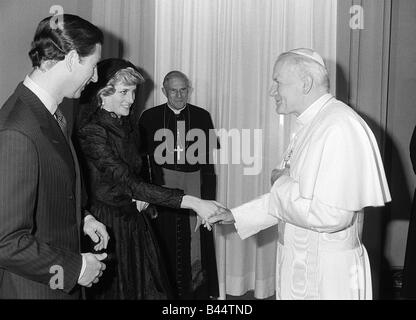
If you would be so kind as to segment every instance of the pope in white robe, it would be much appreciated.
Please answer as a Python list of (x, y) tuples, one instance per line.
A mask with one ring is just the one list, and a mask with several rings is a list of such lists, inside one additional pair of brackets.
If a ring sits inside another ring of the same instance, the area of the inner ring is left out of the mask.
[[(295, 131), (279, 169), (280, 173), (269, 193), (231, 210), (227, 222), (233, 222), (240, 237), (244, 239), (278, 223), (278, 236), (276, 272), (276, 299), (372, 299), (371, 271), (367, 252), (361, 241), (364, 207), (382, 206), (391, 199), (377, 143), (371, 130), (362, 118), (349, 107), (329, 94), (327, 86), (318, 83), (319, 69), (327, 75), (322, 58), (315, 52), (309, 49), (296, 49), (280, 56), (275, 66), (274, 79), (277, 84), (275, 91), (278, 112), (282, 114), (294, 113), (297, 117)], [(302, 72), (312, 69), (309, 83)]]

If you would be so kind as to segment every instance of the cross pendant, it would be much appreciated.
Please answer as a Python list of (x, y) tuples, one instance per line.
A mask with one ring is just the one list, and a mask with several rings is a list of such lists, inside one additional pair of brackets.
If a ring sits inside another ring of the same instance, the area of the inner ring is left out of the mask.
[(185, 150), (180, 146), (178, 144), (177, 148), (174, 149), (174, 152), (177, 152), (177, 156), (178, 158), (176, 159), (180, 160), (180, 153)]

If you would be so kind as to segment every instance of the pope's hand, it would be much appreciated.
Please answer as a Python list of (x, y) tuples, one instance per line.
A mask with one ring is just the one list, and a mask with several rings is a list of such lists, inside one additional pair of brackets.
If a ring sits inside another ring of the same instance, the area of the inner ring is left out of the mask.
[(282, 176), (285, 175), (289, 176), (290, 174), (290, 169), (286, 167), (283, 169), (273, 169), (271, 175), (271, 184), (273, 187), (274, 182)]

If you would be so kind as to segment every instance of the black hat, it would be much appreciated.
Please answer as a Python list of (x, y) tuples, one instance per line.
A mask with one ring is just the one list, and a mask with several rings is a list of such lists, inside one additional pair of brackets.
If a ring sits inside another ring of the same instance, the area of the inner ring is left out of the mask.
[(91, 82), (87, 85), (82, 94), (80, 99), (81, 103), (88, 103), (93, 101), (98, 91), (105, 87), (110, 79), (120, 70), (130, 67), (139, 72), (137, 68), (133, 64), (128, 61), (122, 59), (116, 58), (110, 58), (98, 62), (97, 67), (97, 72), (98, 78), (97, 82)]

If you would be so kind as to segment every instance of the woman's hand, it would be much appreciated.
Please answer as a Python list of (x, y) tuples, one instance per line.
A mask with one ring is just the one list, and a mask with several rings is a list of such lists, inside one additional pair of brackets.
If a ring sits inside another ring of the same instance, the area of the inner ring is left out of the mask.
[[(194, 210), (202, 220), (198, 223), (204, 223), (205, 227), (209, 230), (211, 230), (211, 225), (207, 222), (209, 218), (219, 213), (220, 209), (224, 207), (219, 203), (215, 201), (209, 200), (203, 200), (199, 198), (193, 196), (185, 195), (182, 200), (181, 208), (185, 208)], [(197, 227), (199, 226), (197, 223)]]
[(235, 223), (235, 220), (233, 215), (232, 214), (231, 210), (230, 210), (226, 208), (220, 208), (220, 213), (215, 216), (210, 218), (209, 221), (209, 222), (211, 225), (216, 223), (221, 224), (230, 224)]

